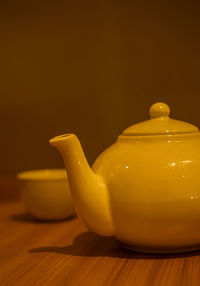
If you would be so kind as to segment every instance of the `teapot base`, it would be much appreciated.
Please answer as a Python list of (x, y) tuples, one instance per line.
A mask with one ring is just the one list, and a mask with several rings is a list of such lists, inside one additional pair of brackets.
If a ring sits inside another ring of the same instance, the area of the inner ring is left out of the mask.
[(160, 248), (142, 247), (132, 246), (124, 244), (120, 242), (119, 243), (119, 244), (122, 248), (127, 249), (127, 250), (141, 253), (158, 254), (168, 254), (185, 253), (192, 252), (200, 250), (200, 245), (196, 246), (194, 246), (183, 248), (185, 247), (177, 248), (167, 248), (169, 247), (164, 248)]

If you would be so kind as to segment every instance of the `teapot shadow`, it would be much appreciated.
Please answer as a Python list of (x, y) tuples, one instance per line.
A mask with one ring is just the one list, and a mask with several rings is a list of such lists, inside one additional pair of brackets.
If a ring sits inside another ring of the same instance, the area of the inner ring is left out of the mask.
[(135, 259), (139, 260), (140, 259), (154, 260), (159, 259), (166, 259), (170, 258), (171, 259), (188, 257), (195, 256), (200, 256), (200, 251), (196, 251), (187, 253), (169, 254), (148, 254), (131, 251), (125, 249), (120, 246), (113, 238), (101, 237), (91, 232), (83, 232), (75, 237), (72, 245), (62, 246), (48, 246), (31, 249), (28, 251), (32, 253), (51, 252), (65, 255), (69, 255), (83, 257), (109, 257), (118, 258)]

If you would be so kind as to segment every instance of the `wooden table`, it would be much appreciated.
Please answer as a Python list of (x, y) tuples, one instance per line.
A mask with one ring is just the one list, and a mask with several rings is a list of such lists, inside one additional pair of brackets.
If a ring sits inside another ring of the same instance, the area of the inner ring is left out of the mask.
[[(11, 286), (26, 285), (43, 286), (50, 285), (54, 286), (99, 285), (103, 285), (107, 286), (112, 285), (156, 286), (171, 285), (177, 286), (188, 285), (186, 286), (200, 285), (200, 252), (195, 252), (187, 254), (171, 255), (147, 255), (127, 251), (121, 248), (110, 238), (102, 238), (88, 231), (81, 221), (77, 218), (72, 219), (60, 222), (48, 223), (36, 222), (30, 216), (25, 213), (23, 206), (18, 200), (14, 200), (13, 197), (17, 198), (16, 194), (16, 184), (9, 181), (0, 182), (0, 193), (2, 198), (0, 206), (0, 286)], [(8, 193), (12, 194), (9, 199)]]

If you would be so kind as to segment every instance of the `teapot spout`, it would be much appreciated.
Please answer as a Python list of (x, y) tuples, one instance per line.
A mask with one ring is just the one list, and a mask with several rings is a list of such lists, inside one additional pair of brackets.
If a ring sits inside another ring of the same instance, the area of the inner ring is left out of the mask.
[(112, 236), (114, 231), (111, 215), (108, 195), (107, 188), (102, 178), (98, 175), (93, 172), (88, 163), (86, 159), (80, 143), (77, 137), (73, 134), (65, 134), (52, 138), (49, 142), (59, 150), (64, 160), (65, 165), (68, 177), (71, 193), (75, 208), (77, 212), (89, 229), (101, 235), (106, 236)]

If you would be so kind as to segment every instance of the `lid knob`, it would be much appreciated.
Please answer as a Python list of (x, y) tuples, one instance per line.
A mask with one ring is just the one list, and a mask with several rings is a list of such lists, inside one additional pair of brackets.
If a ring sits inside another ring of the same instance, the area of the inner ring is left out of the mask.
[(149, 111), (151, 118), (162, 117), (164, 117), (169, 116), (170, 112), (170, 109), (168, 105), (162, 102), (157, 102), (159, 103), (156, 103), (151, 106)]

